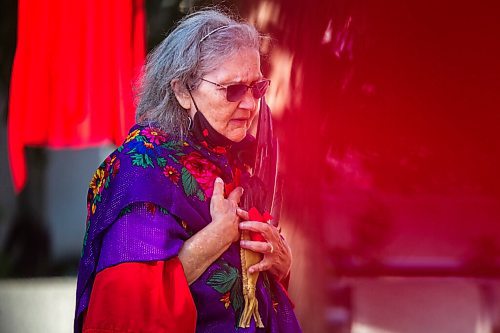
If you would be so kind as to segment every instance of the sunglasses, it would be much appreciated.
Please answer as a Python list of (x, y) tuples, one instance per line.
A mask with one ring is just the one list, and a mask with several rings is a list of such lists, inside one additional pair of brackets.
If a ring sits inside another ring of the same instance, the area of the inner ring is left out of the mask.
[(241, 84), (223, 85), (201, 78), (201, 80), (212, 84), (222, 88), (226, 89), (226, 97), (227, 101), (232, 102), (237, 102), (241, 100), (246, 93), (248, 89), (251, 89), (254, 98), (258, 99), (264, 96), (270, 84), (270, 80), (266, 79), (256, 82), (251, 85)]

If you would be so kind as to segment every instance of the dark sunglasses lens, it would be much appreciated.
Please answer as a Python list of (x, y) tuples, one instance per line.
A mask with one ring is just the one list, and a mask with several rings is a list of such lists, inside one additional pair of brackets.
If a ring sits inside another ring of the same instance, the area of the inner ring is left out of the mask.
[(234, 84), (236, 85), (231, 85), (227, 86), (227, 95), (226, 97), (229, 102), (234, 102), (239, 101), (243, 97), (247, 90), (248, 89), (246, 85), (238, 84)]
[(256, 98), (260, 98), (265, 95), (266, 92), (269, 86), (269, 80), (263, 80), (265, 81), (261, 81), (254, 84), (252, 88), (252, 93), (255, 99)]

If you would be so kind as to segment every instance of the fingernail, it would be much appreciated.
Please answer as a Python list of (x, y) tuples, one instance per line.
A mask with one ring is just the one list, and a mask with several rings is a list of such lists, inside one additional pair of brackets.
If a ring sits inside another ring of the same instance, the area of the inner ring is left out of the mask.
[(254, 269), (252, 268), (251, 268), (247, 271), (251, 274), (254, 273)]
[(223, 180), (219, 177), (217, 177), (215, 181), (215, 182), (219, 183), (223, 183)]
[(246, 246), (247, 245), (247, 241), (243, 240), (241, 240), (240, 243), (241, 246)]

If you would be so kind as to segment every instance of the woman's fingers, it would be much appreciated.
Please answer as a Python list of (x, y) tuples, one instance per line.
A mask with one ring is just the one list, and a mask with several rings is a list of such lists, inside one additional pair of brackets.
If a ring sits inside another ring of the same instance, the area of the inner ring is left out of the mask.
[(251, 274), (255, 272), (260, 272), (270, 270), (270, 269), (272, 266), (271, 262), (265, 259), (252, 266), (248, 269), (248, 272)]
[(267, 242), (257, 241), (246, 240), (242, 240), (241, 242), (240, 240), (240, 246), (243, 248), (248, 249), (252, 251), (261, 253), (266, 254), (275, 252), (274, 251), (274, 249), (271, 243)]
[(272, 237), (273, 232), (273, 228), (277, 229), (270, 225), (270, 224), (257, 221), (243, 221), (245, 222), (240, 222), (239, 226), (240, 230), (245, 230), (262, 233), (264, 237), (268, 240)]
[(222, 196), (223, 198), (224, 194), (224, 184), (223, 180), (219, 177), (218, 177), (215, 179), (213, 193), (212, 197)]
[(246, 221), (247, 220), (249, 219), (249, 216), (248, 212), (240, 208), (237, 209), (237, 214), (241, 219)]
[(228, 200), (230, 200), (236, 203), (237, 205), (240, 201), (240, 199), (243, 194), (243, 188), (241, 187), (236, 187), (228, 196)]

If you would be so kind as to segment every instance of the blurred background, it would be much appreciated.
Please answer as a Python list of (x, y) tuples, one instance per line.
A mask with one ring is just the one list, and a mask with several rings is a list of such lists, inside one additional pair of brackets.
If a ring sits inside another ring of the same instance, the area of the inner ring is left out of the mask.
[(0, 15), (0, 332), (71, 332), (77, 268), (84, 233), (86, 190), (94, 170), (126, 133), (133, 121), (133, 84), (145, 54), (162, 40), (175, 21), (193, 9), (219, 4), (254, 24), (266, 37), (263, 44), (263, 72), (272, 82), (267, 98), (273, 112), (281, 149), (280, 167), (284, 180), (281, 226), (293, 249), (294, 257), (289, 291), (304, 332), (365, 333), (499, 333), (500, 329), (500, 96), (499, 9), (485, 1), (380, 1), (352, 0), (310, 1), (286, 0), (224, 1), (129, 0), (70, 4), (64, 1), (2, 1)]

